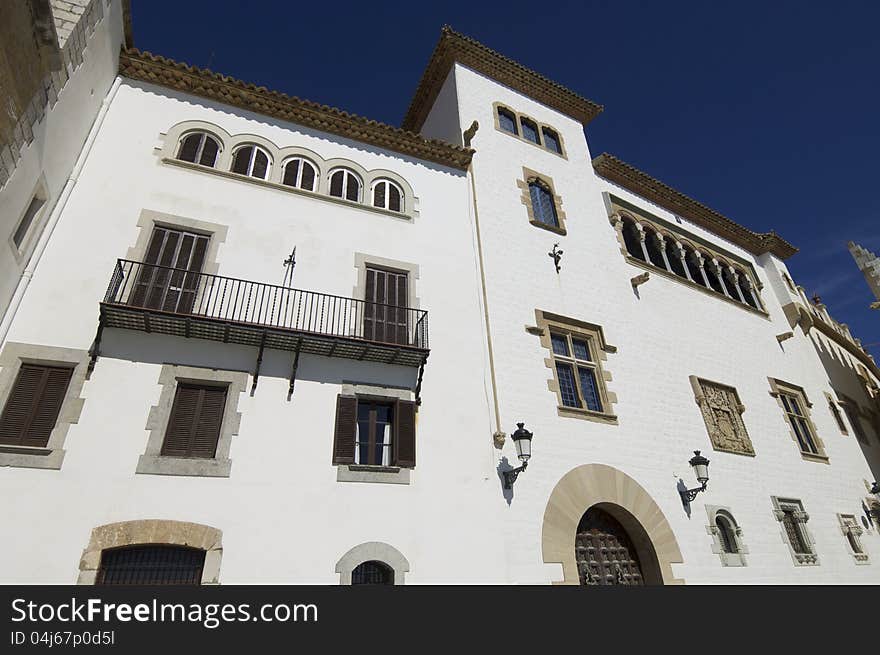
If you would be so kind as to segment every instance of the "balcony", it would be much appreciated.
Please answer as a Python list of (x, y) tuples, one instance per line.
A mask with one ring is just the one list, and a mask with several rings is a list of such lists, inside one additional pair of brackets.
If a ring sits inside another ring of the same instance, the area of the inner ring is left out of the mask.
[(429, 352), (426, 311), (222, 276), (119, 259), (100, 307), (100, 321), (89, 368), (90, 373), (99, 354), (102, 329), (109, 327), (259, 347), (254, 383), (255, 387), (264, 348), (296, 352), (291, 380), (291, 390), (300, 353), (409, 366), (420, 368), (419, 381)]

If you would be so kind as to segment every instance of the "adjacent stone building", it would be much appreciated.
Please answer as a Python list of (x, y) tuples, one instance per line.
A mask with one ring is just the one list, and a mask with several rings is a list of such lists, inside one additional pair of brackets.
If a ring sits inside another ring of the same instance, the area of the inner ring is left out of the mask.
[[(127, 8), (116, 0), (93, 0), (102, 14), (82, 55), (108, 83), (95, 104), (67, 108), (86, 129), (64, 192), (29, 238), (39, 239), (0, 331), (0, 489), (6, 498), (0, 518), (18, 537), (0, 544), (0, 581), (28, 583), (452, 583), (481, 584), (880, 583), (880, 505), (870, 488), (880, 472), (880, 370), (854, 337), (794, 283), (784, 262), (798, 251), (776, 233), (757, 233), (607, 153), (593, 156), (584, 133), (603, 107), (445, 27), (399, 129), (139, 51), (126, 36)], [(34, 168), (14, 167), (0, 194), (4, 228), (12, 235), (31, 198), (19, 190), (46, 172), (31, 142), (19, 150)], [(532, 433), (529, 465), (522, 471), (514, 439)], [(710, 461), (705, 479), (696, 450)]]
[(880, 257), (863, 247), (851, 241), (849, 241), (848, 247), (860, 270), (863, 274), (867, 283), (879, 304), (880, 302)]

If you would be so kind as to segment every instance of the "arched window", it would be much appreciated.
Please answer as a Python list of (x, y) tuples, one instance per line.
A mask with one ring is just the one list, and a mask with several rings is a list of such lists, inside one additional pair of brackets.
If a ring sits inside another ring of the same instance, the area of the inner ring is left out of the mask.
[(716, 265), (713, 263), (711, 255), (703, 255), (704, 269), (710, 288), (719, 293), (724, 294), (720, 279), (718, 277)]
[(719, 531), (719, 536), (722, 549), (724, 553), (738, 553), (739, 551), (734, 530), (729, 519), (719, 513), (716, 515), (715, 524)]
[(203, 132), (195, 132), (188, 135), (181, 141), (177, 156), (179, 160), (197, 163), (205, 166), (214, 167), (216, 163), (217, 156), (220, 148), (217, 140), (211, 136)]
[(663, 259), (662, 248), (660, 241), (660, 238), (657, 232), (650, 228), (645, 228), (646, 238), (646, 247), (649, 257), (651, 263), (660, 268), (665, 269), (667, 268)]
[(721, 269), (721, 275), (723, 279), (724, 288), (729, 296), (734, 300), (740, 301), (740, 297), (738, 289), (738, 285), (736, 281), (730, 265), (727, 262), (719, 261), (719, 265)]
[(309, 161), (299, 157), (290, 159), (285, 163), (282, 184), (310, 191), (315, 191), (316, 171), (315, 166)]
[(739, 287), (743, 297), (745, 298), (746, 303), (754, 308), (759, 309), (753, 293), (749, 278), (745, 272), (737, 268)]
[(403, 195), (399, 186), (388, 180), (378, 180), (373, 187), (373, 206), (399, 212), (403, 210), (402, 199)]
[(206, 554), (204, 550), (182, 546), (148, 544), (109, 549), (102, 551), (100, 565), (95, 584), (100, 585), (197, 585), (201, 583)]
[(705, 287), (706, 285), (701, 269), (697, 252), (691, 248), (686, 246), (685, 249), (685, 261), (692, 280), (700, 285)]
[(680, 250), (674, 238), (667, 236), (665, 239), (665, 247), (667, 258), (674, 274), (683, 278), (688, 278), (681, 260)]
[(553, 130), (547, 127), (542, 127), (542, 133), (545, 147), (550, 150), (558, 154), (562, 154), (562, 149), (558, 134)]
[(546, 184), (537, 178), (529, 182), (529, 189), (534, 219), (539, 222), (555, 227), (559, 227), (558, 217), (552, 192)]
[(268, 154), (260, 147), (253, 145), (246, 145), (236, 150), (233, 156), (232, 171), (241, 174), (254, 177), (260, 179), (266, 179), (268, 172), (270, 160)]
[(641, 244), (641, 237), (640, 232), (634, 220), (625, 217), (623, 220), (622, 232), (627, 251), (630, 255), (644, 262), (645, 258)]
[(522, 134), (523, 138), (534, 143), (539, 143), (538, 128), (534, 122), (526, 118), (521, 118)]
[(499, 125), (501, 129), (510, 133), (517, 135), (518, 133), (516, 118), (514, 113), (502, 107), (498, 107), (497, 111), (498, 115)]
[(351, 574), (351, 585), (394, 585), (394, 571), (387, 565), (382, 562), (373, 560), (364, 562), (355, 567)]
[(351, 171), (347, 169), (338, 169), (330, 174), (330, 195), (336, 197), (343, 198), (355, 202), (360, 202), (361, 183), (358, 177)]

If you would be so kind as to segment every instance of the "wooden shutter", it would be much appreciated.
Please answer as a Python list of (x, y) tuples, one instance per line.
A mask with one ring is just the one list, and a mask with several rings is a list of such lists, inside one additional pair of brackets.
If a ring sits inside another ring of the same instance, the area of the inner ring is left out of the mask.
[(0, 419), (0, 443), (43, 448), (47, 446), (51, 433), (54, 428), (69, 385), (73, 369), (69, 368), (22, 364), (19, 371)]
[(402, 400), (397, 400), (394, 409), (394, 432), (392, 436), (393, 440), (394, 465), (402, 467), (415, 467), (416, 461), (416, 407), (414, 402)]
[(220, 433), (226, 400), (227, 391), (226, 387), (202, 386), (182, 383), (178, 385), (161, 451), (161, 455), (183, 457), (214, 458)]
[(355, 459), (355, 446), (357, 419), (357, 409), (358, 403), (356, 397), (339, 395), (337, 399), (333, 449), (333, 464), (353, 464)]

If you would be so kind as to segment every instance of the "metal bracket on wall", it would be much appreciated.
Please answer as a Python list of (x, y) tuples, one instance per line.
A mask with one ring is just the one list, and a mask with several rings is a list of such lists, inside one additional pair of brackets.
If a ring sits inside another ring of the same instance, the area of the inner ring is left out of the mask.
[(86, 379), (89, 379), (94, 369), (100, 353), (100, 347), (105, 321), (103, 308), (102, 306), (99, 317), (99, 322), (94, 341), (89, 351), (90, 358), (86, 372)]
[(416, 387), (415, 388), (415, 401), (417, 407), (421, 405), (421, 399), (420, 395), (425, 364), (426, 364), (426, 359), (422, 361), (419, 370)]
[(299, 363), (300, 349), (302, 340), (300, 339), (295, 352), (289, 383), (287, 399), (289, 401), (291, 400), (294, 390), (294, 386)]
[(255, 368), (254, 377), (251, 390), (251, 396), (253, 396), (258, 382), (264, 351), (265, 343), (267, 335), (266, 331), (263, 331), (261, 339)]

